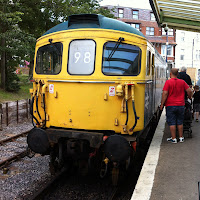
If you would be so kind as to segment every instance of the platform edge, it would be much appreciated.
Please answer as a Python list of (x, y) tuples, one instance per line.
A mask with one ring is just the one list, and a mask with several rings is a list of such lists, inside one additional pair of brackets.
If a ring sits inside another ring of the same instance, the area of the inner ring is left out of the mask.
[(158, 162), (159, 157), (160, 149), (161, 144), (164, 133), (165, 126), (166, 120), (165, 110), (164, 109), (161, 116), (157, 127), (153, 138), (146, 157), (136, 185), (132, 196), (131, 199), (132, 200), (148, 200), (150, 199), (154, 181), (155, 172)]

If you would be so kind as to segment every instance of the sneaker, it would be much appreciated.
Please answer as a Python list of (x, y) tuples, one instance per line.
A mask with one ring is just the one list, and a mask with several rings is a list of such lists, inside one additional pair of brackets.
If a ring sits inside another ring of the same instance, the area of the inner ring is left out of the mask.
[(167, 138), (167, 141), (173, 143), (177, 143), (177, 139), (175, 138), (176, 139), (172, 139), (172, 136), (171, 138)]
[(179, 142), (184, 142), (184, 137), (180, 137), (179, 140)]
[(196, 122), (198, 122), (198, 119), (196, 119)]

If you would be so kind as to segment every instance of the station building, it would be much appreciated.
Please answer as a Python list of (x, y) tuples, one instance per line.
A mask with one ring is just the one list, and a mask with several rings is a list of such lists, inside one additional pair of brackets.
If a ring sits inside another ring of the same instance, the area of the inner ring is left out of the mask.
[(194, 83), (200, 78), (200, 33), (187, 31), (179, 30), (177, 30), (176, 33), (176, 43), (177, 41), (175, 60), (176, 58), (175, 67), (178, 68), (184, 66), (187, 68), (187, 72), (191, 77)]

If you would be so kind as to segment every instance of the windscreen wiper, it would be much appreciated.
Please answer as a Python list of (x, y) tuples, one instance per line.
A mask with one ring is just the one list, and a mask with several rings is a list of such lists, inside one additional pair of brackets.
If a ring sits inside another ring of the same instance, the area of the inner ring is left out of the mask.
[(107, 59), (107, 61), (111, 61), (110, 60), (118, 48), (121, 43), (121, 42), (125, 40), (124, 38), (120, 37), (117, 42), (116, 44), (109, 55)]
[(55, 43), (52, 43), (53, 39), (49, 39), (49, 42), (53, 47), (56, 51), (59, 57), (60, 56), (61, 56), (60, 50), (58, 49)]

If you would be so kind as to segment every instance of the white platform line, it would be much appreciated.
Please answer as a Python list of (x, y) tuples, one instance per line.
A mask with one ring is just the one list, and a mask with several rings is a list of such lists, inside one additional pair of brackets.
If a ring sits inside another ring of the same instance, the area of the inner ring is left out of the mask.
[(131, 200), (149, 200), (151, 195), (153, 185), (154, 181), (155, 172), (159, 157), (160, 147), (162, 140), (164, 132), (165, 125), (166, 119), (165, 115), (165, 111), (164, 109), (161, 116), (157, 127), (152, 141), (146, 157), (138, 180), (136, 185), (135, 189), (131, 198)]

